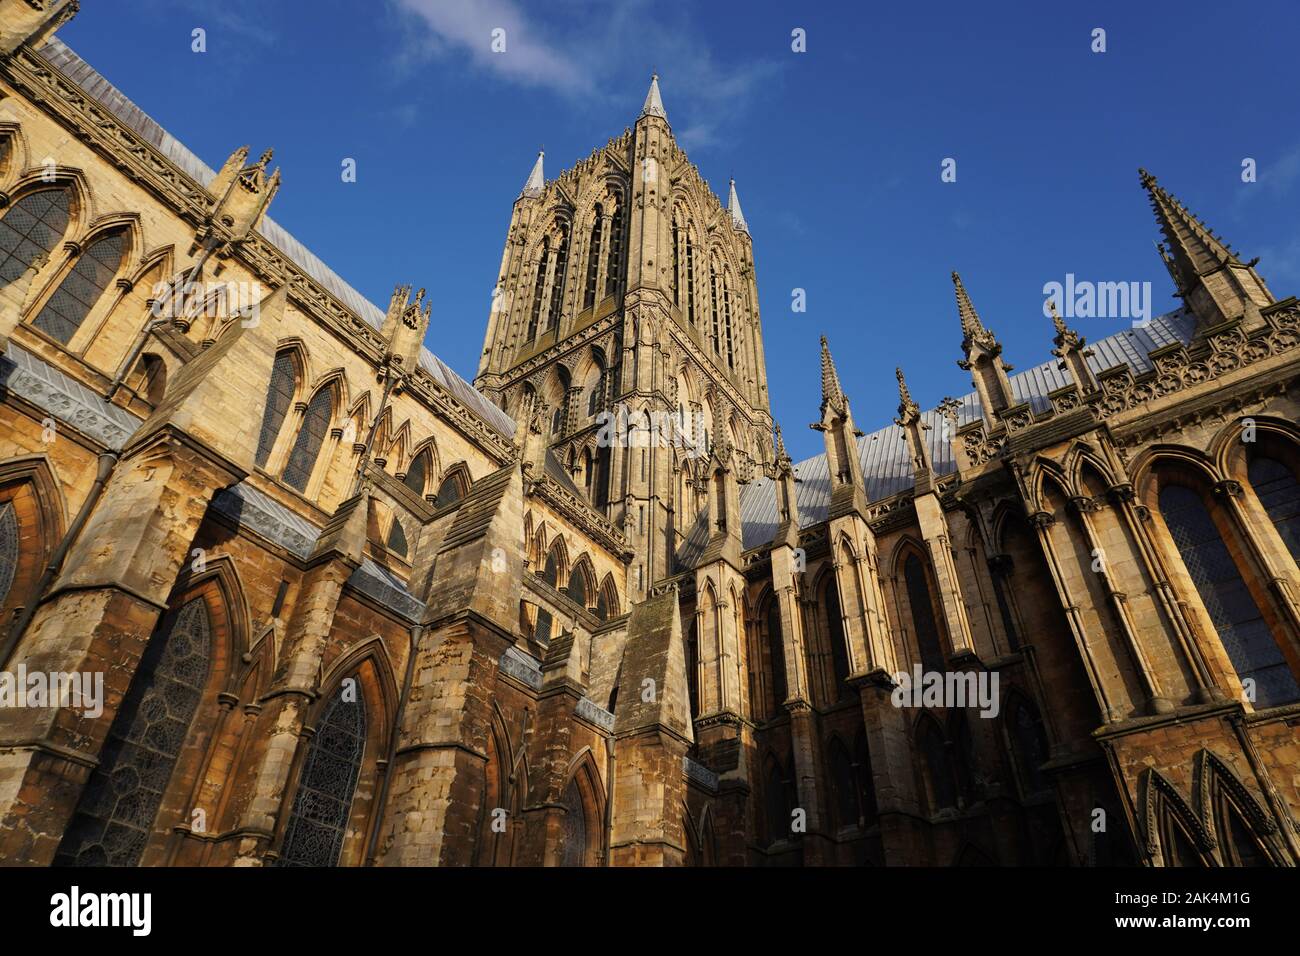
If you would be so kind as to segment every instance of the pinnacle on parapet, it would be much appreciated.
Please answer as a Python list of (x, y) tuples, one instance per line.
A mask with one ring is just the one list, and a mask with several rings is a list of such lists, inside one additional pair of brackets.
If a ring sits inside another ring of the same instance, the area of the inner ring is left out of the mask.
[(820, 340), (821, 348), (821, 377), (823, 406), (830, 404), (835, 407), (842, 408), (845, 402), (845, 398), (829, 348), (827, 338), (823, 335)]
[(1068, 330), (1062, 318), (1059, 314), (1054, 300), (1048, 300), (1048, 306), (1055, 330), (1058, 336), (1063, 336), (1067, 334)]
[(784, 444), (783, 437), (779, 424), (774, 424), (775, 452), (775, 460), (779, 463), (783, 461), (789, 462), (790, 458)]
[(1184, 285), (1194, 274), (1207, 272), (1225, 264), (1241, 264), (1236, 253), (1184, 205), (1157, 183), (1155, 176), (1143, 168), (1139, 168), (1140, 182), (1147, 192), (1158, 223), (1166, 241), (1167, 253), (1162, 251), (1162, 259), (1168, 254), (1167, 265), (1171, 260), (1181, 277), (1180, 286)]
[(749, 230), (739, 202), (734, 179), (730, 183), (727, 209), (734, 229), (748, 234)]
[(898, 409), (900, 416), (907, 416), (911, 414), (919, 414), (919, 406), (912, 398), (904, 377), (901, 367), (896, 367), (896, 376), (898, 384), (900, 400), (900, 404)]
[(994, 349), (997, 345), (996, 339), (992, 332), (985, 327), (974, 307), (958, 273), (954, 270), (951, 275), (954, 286), (963, 336), (963, 349), (969, 353), (972, 342), (988, 349)]
[(544, 150), (539, 150), (537, 158), (521, 193), (522, 198), (535, 198), (543, 192), (545, 184), (544, 171)]
[(657, 116), (667, 121), (666, 114), (660, 94), (657, 72), (652, 75), (650, 85), (640, 116)]

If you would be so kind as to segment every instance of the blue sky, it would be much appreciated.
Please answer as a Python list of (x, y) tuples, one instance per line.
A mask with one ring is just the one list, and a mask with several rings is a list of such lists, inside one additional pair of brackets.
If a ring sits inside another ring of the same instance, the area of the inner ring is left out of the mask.
[[(373, 0), (202, 0), (91, 1), (59, 35), (214, 168), (238, 145), (273, 146), (285, 179), (271, 213), (354, 286), (382, 306), (398, 281), (428, 286), (433, 297), (429, 346), (468, 379), (475, 370), (511, 208), (540, 144), (546, 145), (548, 179), (635, 122), (651, 70), (657, 69), (672, 129), (717, 193), (734, 174), (754, 242), (773, 409), (796, 459), (821, 451), (821, 437), (804, 426), (818, 417), (818, 334), (827, 334), (859, 427), (871, 431), (891, 421), (897, 401), (893, 370), (900, 363), (922, 407), (969, 391), (949, 273), (958, 269), (976, 306), (1018, 369), (1047, 360), (1052, 328), (1042, 313), (1043, 285), (1072, 273), (1082, 280), (1151, 282), (1155, 315), (1177, 306), (1153, 244), (1159, 236), (1135, 169), (1142, 165), (1258, 266), (1279, 299), (1300, 292), (1300, 148), (1294, 56), (1300, 8), (1282, 0), (1234, 6), (1200, 2), (856, 4), (656, 0)], [(1091, 340), (1129, 327), (1128, 319), (1079, 318), (1072, 323)], [(490, 52), (491, 30), (506, 28), (506, 53)], [(206, 29), (207, 53), (191, 52), (191, 30)], [(357, 159), (357, 183), (341, 182), (341, 162)], [(956, 159), (957, 182), (940, 182), (941, 162)], [(1257, 183), (1241, 182), (1242, 160), (1257, 161)], [(807, 312), (790, 311), (794, 288), (807, 290)], [(805, 29), (807, 53), (790, 50), (794, 28)], [(1106, 53), (1090, 51), (1096, 27), (1106, 30)]]

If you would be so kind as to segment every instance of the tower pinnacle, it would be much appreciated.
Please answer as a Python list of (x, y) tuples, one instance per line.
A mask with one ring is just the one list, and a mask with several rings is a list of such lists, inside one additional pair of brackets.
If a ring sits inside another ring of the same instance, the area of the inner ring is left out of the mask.
[(641, 116), (657, 116), (667, 121), (666, 114), (661, 97), (658, 82), (658, 73), (652, 75), (650, 86), (640, 115)]
[(823, 408), (829, 406), (834, 409), (842, 411), (846, 405), (846, 401), (829, 348), (827, 338), (823, 335), (820, 340), (821, 348), (821, 367), (822, 401)]
[(727, 209), (734, 229), (747, 233), (749, 232), (748, 226), (743, 214), (738, 198), (734, 178), (730, 182)]
[(528, 198), (535, 198), (541, 194), (545, 186), (544, 169), (544, 150), (539, 150), (537, 158), (520, 196)]

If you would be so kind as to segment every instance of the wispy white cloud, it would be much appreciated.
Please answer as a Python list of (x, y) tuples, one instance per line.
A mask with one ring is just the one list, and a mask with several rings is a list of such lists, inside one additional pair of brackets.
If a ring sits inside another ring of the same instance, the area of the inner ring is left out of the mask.
[[(698, 8), (683, 0), (548, 0), (544, 15), (516, 0), (392, 0), (396, 9), (418, 24), (401, 55), (408, 69), (430, 58), (466, 57), (474, 68), (522, 87), (548, 89), (564, 97), (609, 102), (639, 97), (650, 72), (658, 71), (668, 112), (680, 143), (690, 150), (705, 150), (725, 142), (727, 128), (756, 104), (765, 83), (780, 75), (777, 44), (770, 59), (748, 55), (741, 66), (721, 62), (709, 42), (715, 35), (697, 23)], [(505, 53), (492, 52), (493, 30), (504, 29)]]

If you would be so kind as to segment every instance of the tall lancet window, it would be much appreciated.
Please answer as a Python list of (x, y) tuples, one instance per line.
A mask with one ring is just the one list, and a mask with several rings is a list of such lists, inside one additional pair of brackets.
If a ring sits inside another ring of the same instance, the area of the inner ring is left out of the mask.
[(1254, 703), (1257, 708), (1273, 707), (1300, 699), (1300, 687), (1215, 523), (1200, 494), (1187, 486), (1168, 484), (1159, 491), (1160, 510), (1189, 575), (1240, 679), (1254, 681)]
[(525, 342), (531, 342), (536, 338), (545, 288), (546, 274), (549, 261), (549, 237), (544, 237), (539, 250), (534, 292), (530, 315), (525, 335)]
[(718, 276), (713, 262), (710, 262), (709, 273), (709, 280), (711, 311), (711, 324), (710, 343), (715, 355), (720, 349), (720, 316), (718, 296)]
[(311, 400), (305, 413), (301, 428), (291, 451), (282, 477), (286, 483), (300, 492), (305, 492), (329, 429), (329, 424), (333, 409), (333, 393), (330, 387), (319, 389)]
[(102, 236), (87, 248), (33, 321), (34, 326), (62, 344), (68, 343), (116, 275), (126, 250), (126, 234), (124, 230), (118, 230)]
[(154, 830), (156, 818), (209, 677), (211, 658), (211, 628), (205, 599), (200, 595), (166, 615), (148, 643), (111, 727), (101, 754), (55, 858), (56, 865), (89, 866), (136, 866)]
[(724, 272), (722, 281), (723, 285), (723, 326), (725, 342), (725, 353), (728, 367), (734, 369), (734, 349), (729, 276), (729, 272)]
[(587, 270), (583, 309), (592, 307), (596, 300), (602, 241), (603, 215), (603, 208), (601, 204), (597, 203), (594, 208), (594, 220), (592, 225), (588, 247)]
[(276, 441), (285, 417), (292, 403), (296, 387), (296, 365), (290, 352), (281, 352), (275, 357), (259, 438), (255, 461), (258, 466), (265, 466)]
[(697, 321), (696, 311), (694, 253), (694, 248), (689, 229), (686, 236), (686, 289), (688, 320), (689, 324), (692, 328), (696, 327)]
[(0, 604), (4, 603), (11, 587), (17, 570), (19, 554), (19, 528), (14, 508), (10, 501), (0, 504)]
[(679, 286), (680, 266), (680, 227), (675, 215), (672, 226), (672, 268), (671, 272), (672, 294), (674, 305), (680, 306)]
[(606, 272), (604, 293), (605, 297), (618, 294), (621, 287), (621, 272), (623, 253), (623, 229), (624, 219), (622, 203), (618, 203), (611, 221), (609, 255)]
[(13, 203), (0, 218), (0, 289), (18, 279), (38, 257), (50, 255), (65, 231), (70, 217), (68, 189), (60, 187), (30, 193)]
[(1300, 565), (1300, 483), (1295, 475), (1282, 461), (1269, 457), (1255, 457), (1249, 462), (1248, 475), (1251, 485), (1282, 540), (1295, 560)]
[(359, 694), (347, 694), (340, 688), (334, 691), (308, 747), (278, 863), (282, 866), (332, 867), (338, 864), (359, 776), (366, 736), (366, 715), (364, 701)]
[(562, 226), (557, 246), (556, 260), (549, 308), (544, 332), (557, 326), (561, 316), (563, 294), (566, 278), (569, 249), (569, 230), (567, 226)]

